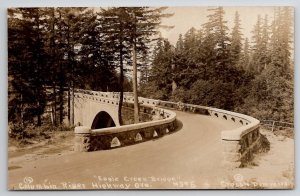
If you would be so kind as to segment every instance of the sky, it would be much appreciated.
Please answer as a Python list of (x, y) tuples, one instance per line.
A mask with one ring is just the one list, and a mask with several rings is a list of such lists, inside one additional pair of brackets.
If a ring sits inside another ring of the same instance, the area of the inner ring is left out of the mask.
[[(207, 23), (207, 15), (211, 14), (211, 12), (206, 10), (209, 8), (215, 8), (213, 7), (170, 7), (165, 10), (166, 13), (175, 13), (172, 17), (162, 19), (162, 24), (165, 25), (175, 26), (173, 29), (169, 30), (162, 29), (161, 32), (163, 37), (167, 38), (173, 45), (177, 42), (179, 34), (185, 34), (191, 27), (195, 27), (196, 29), (200, 29), (202, 24)], [(257, 20), (257, 16), (260, 15), (263, 19), (266, 14), (268, 14), (269, 21), (271, 21), (273, 17), (273, 13), (274, 7), (261, 6), (259, 7), (252, 7), (247, 6), (243, 7), (224, 7), (225, 13), (225, 19), (229, 28), (229, 33), (231, 32), (234, 22), (235, 11), (239, 11), (242, 29), (243, 27), (242, 32), (245, 37), (251, 38), (251, 32)]]

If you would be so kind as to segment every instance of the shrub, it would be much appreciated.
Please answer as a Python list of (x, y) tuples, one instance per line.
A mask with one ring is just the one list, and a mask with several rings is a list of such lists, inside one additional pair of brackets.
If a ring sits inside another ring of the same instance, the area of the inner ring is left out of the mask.
[(11, 138), (20, 139), (21, 139), (25, 137), (25, 130), (24, 132), (25, 128), (24, 125), (21, 123), (9, 123), (9, 135)]

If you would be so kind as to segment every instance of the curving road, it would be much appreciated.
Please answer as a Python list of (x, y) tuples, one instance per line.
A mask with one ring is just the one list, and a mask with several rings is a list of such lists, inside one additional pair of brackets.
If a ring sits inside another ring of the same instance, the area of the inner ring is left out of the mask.
[(201, 115), (176, 111), (178, 120), (182, 122), (183, 126), (180, 130), (169, 135), (155, 140), (121, 148), (110, 150), (85, 153), (73, 153), (58, 157), (47, 158), (25, 163), (18, 169), (10, 170), (8, 174), (9, 178), (8, 187), (12, 189), (50, 188), (55, 189), (73, 188), (77, 189), (120, 188), (175, 188), (221, 188), (220, 183), (223, 179), (228, 177), (228, 171), (222, 167), (222, 149), (220, 136), (221, 130), (232, 128), (238, 126), (230, 121), (222, 120), (208, 116)]

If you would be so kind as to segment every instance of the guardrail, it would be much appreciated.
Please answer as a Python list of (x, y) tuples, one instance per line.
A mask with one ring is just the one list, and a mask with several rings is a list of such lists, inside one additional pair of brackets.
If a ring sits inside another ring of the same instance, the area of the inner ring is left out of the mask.
[[(88, 128), (78, 127), (75, 129), (75, 133), (80, 134), (91, 134), (91, 138), (97, 138), (90, 141), (89, 147), (84, 147), (85, 151), (90, 150), (90, 146), (97, 146), (92, 150), (104, 149), (131, 144), (135, 142), (139, 142), (143, 140), (143, 138), (150, 139), (159, 133), (162, 134), (162, 130), (174, 131), (176, 124), (175, 122), (176, 118), (176, 113), (166, 109), (178, 110), (208, 115), (212, 117), (224, 120), (229, 120), (242, 126), (231, 130), (223, 130), (221, 133), (221, 137), (223, 148), (224, 164), (233, 167), (239, 167), (252, 160), (254, 153), (260, 150), (261, 146), (261, 136), (259, 129), (260, 121), (250, 116), (220, 109), (178, 102), (178, 103), (168, 101), (164, 101), (139, 97), (139, 102), (143, 107), (155, 109), (161, 115), (163, 115), (164, 119), (124, 126), (95, 130), (91, 130)], [(88, 93), (90, 94), (103, 97), (109, 97), (114, 99), (118, 99), (118, 94), (114, 93), (90, 92)], [(124, 101), (131, 103), (133, 103), (134, 99), (130, 94), (124, 95)], [(165, 108), (160, 110), (158, 107)], [(105, 145), (101, 147), (100, 143)], [(107, 139), (102, 139), (104, 137)]]
[(289, 122), (278, 121), (272, 120), (262, 120), (260, 121), (262, 126), (267, 128), (271, 129), (272, 133), (276, 128), (282, 129), (286, 129), (293, 130), (294, 128), (294, 124)]
[(190, 104), (185, 104), (180, 102), (176, 103), (167, 101), (159, 101), (158, 105), (163, 107), (177, 109), (183, 111), (191, 112), (196, 113), (213, 116), (212, 117), (224, 120), (229, 120), (233, 122), (241, 125), (241, 127), (230, 130), (223, 130), (221, 133), (221, 137), (223, 148), (224, 164), (230, 167), (238, 167), (242, 166), (253, 159), (253, 153), (257, 152), (261, 147), (261, 136), (259, 131), (259, 127), (260, 121), (250, 116), (220, 109), (202, 106)]
[[(116, 127), (112, 127), (100, 129), (92, 129), (89, 127), (80, 126), (75, 128), (75, 151), (89, 151), (102, 150), (119, 147), (125, 146), (137, 143), (146, 141), (160, 137), (175, 131), (177, 126), (176, 123), (176, 113), (168, 110), (155, 107), (152, 102), (151, 104), (146, 104), (148, 103), (141, 104), (140, 109), (143, 113), (147, 113), (152, 115), (155, 120), (136, 124), (125, 125)], [(110, 104), (118, 104), (118, 100), (119, 96), (113, 93), (109, 94), (100, 92), (88, 92), (86, 95), (86, 91), (77, 92), (77, 98), (79, 93), (83, 93), (84, 94), (79, 96), (82, 98), (89, 99)], [(134, 99), (128, 96), (124, 96), (124, 101), (126, 101), (126, 104), (133, 104)]]

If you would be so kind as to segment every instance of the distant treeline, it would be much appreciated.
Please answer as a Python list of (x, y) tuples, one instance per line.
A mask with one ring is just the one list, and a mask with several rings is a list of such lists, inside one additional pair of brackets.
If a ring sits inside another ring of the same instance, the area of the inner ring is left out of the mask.
[(252, 39), (244, 38), (241, 32), (242, 22), (248, 21), (241, 21), (237, 11), (234, 18), (234, 26), (230, 31), (224, 18), (225, 10), (221, 7), (213, 9), (209, 9), (208, 22), (202, 25), (201, 29), (192, 28), (184, 35), (179, 36), (176, 46), (172, 46), (166, 38), (158, 40), (154, 51), (152, 64), (151, 68), (143, 70), (141, 85), (141, 93), (147, 97), (165, 100), (180, 101), (187, 103), (197, 104), (236, 111), (254, 116), (260, 119), (269, 119), (293, 122), (294, 111), (293, 76), (294, 69), (291, 57), (293, 42), (293, 10), (289, 7), (274, 8), (274, 15), (271, 22), (268, 15), (258, 17), (252, 32)]

